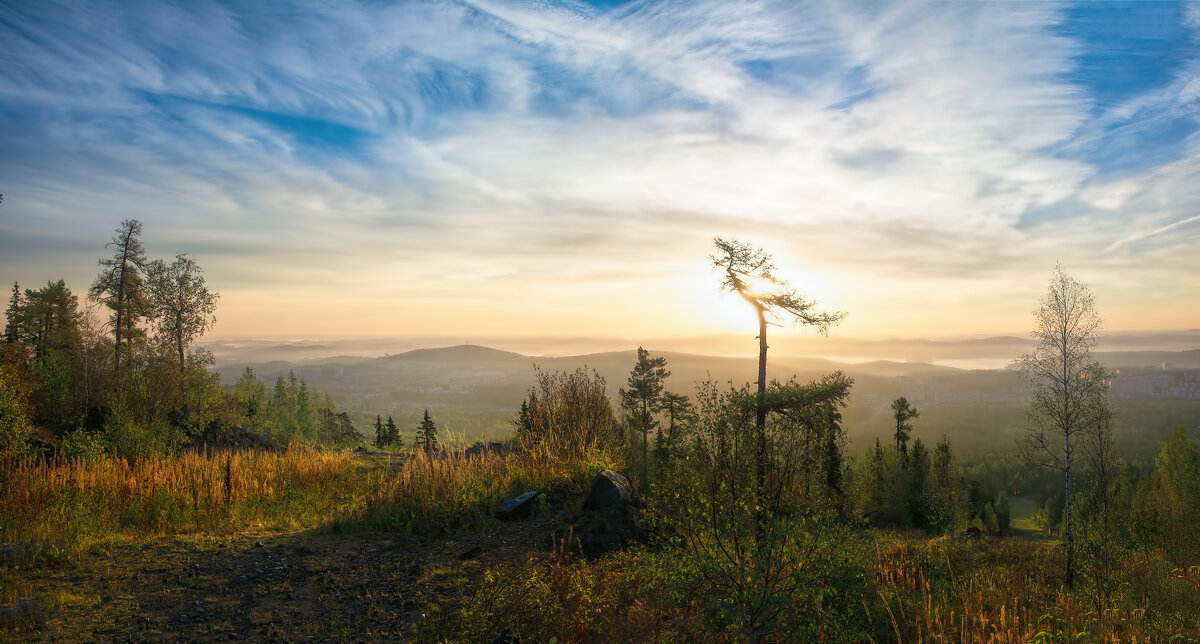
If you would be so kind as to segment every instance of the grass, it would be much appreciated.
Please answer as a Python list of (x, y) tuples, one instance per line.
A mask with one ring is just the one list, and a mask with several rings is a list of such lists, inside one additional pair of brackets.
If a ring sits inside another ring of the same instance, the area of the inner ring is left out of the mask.
[(1011, 497), (1009, 501), (1010, 505), (1010, 530), (1014, 536), (1048, 545), (1055, 545), (1060, 541), (1043, 528), (1037, 526), (1034, 520), (1036, 509), (1036, 501), (1028, 497)]
[(247, 530), (288, 530), (317, 526), (333, 517), (365, 508), (370, 469), (344, 453), (295, 448), (280, 453), (248, 451), (224, 452), (191, 452), (172, 457), (151, 457), (133, 461), (114, 457), (88, 461), (81, 459), (21, 459), (0, 464), (0, 541), (13, 541), (76, 554), (96, 546), (163, 534), (199, 532), (220, 533)]
[[(384, 533), (401, 540), (491, 531), (493, 509), (502, 498), (533, 488), (579, 498), (604, 459), (556, 459), (551, 453), (490, 455), (470, 459), (413, 457), (397, 467), (345, 453), (297, 448), (280, 453), (252, 452), (187, 453), (171, 458), (79, 460), (19, 460), (0, 463), (0, 543), (20, 543), (20, 554), (0, 559), (0, 604), (12, 605), (35, 595), (45, 611), (97, 611), (101, 600), (68, 587), (40, 591), (27, 580), (29, 570), (70, 570), (94, 552), (178, 539), (181, 562), (215, 549), (217, 535), (315, 530), (334, 540), (339, 532)], [(1085, 580), (1068, 592), (1060, 579), (1063, 553), (1032, 526), (1033, 501), (1016, 497), (1011, 499), (1013, 532), (1028, 538), (966, 540), (887, 531), (866, 531), (838, 545), (840, 562), (798, 564), (832, 566), (816, 576), (840, 602), (839, 629), (817, 636), (832, 641), (1173, 641), (1200, 641), (1200, 567), (1178, 567), (1153, 552), (1136, 552), (1108, 575), (1123, 581), (1117, 597), (1098, 603)], [(421, 637), (434, 641), (480, 640), (511, 626), (523, 638), (624, 641), (737, 640), (707, 608), (722, 605), (723, 593), (690, 572), (698, 568), (680, 548), (631, 549), (590, 562), (563, 552), (533, 552), (463, 575), (453, 546), (434, 620), (430, 619)], [(280, 593), (313, 593), (299, 578), (278, 582)], [(385, 595), (397, 580), (380, 581)], [(158, 574), (175, 577), (158, 561)], [(394, 563), (387, 574), (406, 569)]]

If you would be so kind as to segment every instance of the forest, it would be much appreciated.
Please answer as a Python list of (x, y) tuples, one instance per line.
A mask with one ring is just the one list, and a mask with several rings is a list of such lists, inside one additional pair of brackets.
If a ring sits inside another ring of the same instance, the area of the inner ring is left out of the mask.
[[(538, 368), (503, 441), (465, 451), (447, 437), (436, 413), (348, 412), (293, 373), (265, 383), (247, 366), (235, 384), (223, 387), (201, 339), (214, 323), (219, 298), (192, 257), (148, 260), (137, 220), (119, 225), (83, 302), (59, 279), (34, 290), (14, 284), (6, 315), (0, 370), (0, 640), (83, 641), (94, 639), (213, 639), (600, 642), (1200, 641), (1200, 455), (1194, 426), (1155, 426), (1156, 444), (1118, 434), (1120, 414), (1157, 414), (1150, 402), (1122, 409), (1108, 391), (1111, 376), (1093, 354), (1101, 319), (1087, 287), (1058, 267), (1032, 324), (1037, 349), (1016, 358), (1030, 400), (1009, 449), (963, 450), (946, 435), (930, 441), (918, 436), (924, 411), (902, 395), (891, 401), (891, 430), (867, 445), (849, 443), (846, 410), (856, 380), (840, 370), (809, 380), (769, 377), (768, 336), (775, 322), (792, 321), (828, 333), (845, 314), (823, 311), (776, 276), (772, 256), (742, 242), (716, 238), (710, 262), (722, 288), (746, 301), (757, 318), (758, 374), (744, 382), (676, 383), (668, 360), (640, 347), (615, 398), (596, 370), (548, 371)], [(629, 484), (631, 528), (614, 549), (597, 556), (585, 549), (589, 490), (607, 472)], [(534, 502), (530, 518), (516, 523), (497, 519), (498, 504), (529, 491)], [(69, 583), (79, 569), (96, 574), (90, 583)], [(115, 587), (135, 578), (146, 586), (136, 591)]]

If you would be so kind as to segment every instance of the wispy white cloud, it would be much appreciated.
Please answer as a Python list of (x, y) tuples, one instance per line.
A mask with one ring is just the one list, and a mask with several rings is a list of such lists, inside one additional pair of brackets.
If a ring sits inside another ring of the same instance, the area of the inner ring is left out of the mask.
[(1143, 240), (1152, 237), (1164, 234), (1194, 223), (1200, 222), (1200, 215), (1196, 215), (1155, 229), (1136, 233), (1115, 242), (1105, 249), (1107, 251), (1112, 251), (1124, 245)]
[[(90, 239), (98, 249), (117, 220), (138, 215), (163, 247), (201, 246), (220, 260), (210, 271), (231, 289), (303, 282), (341, 290), (387, 275), (388, 287), (452, 291), (485, 282), (492, 293), (516, 297), (530, 284), (622, 283), (643, 302), (688, 266), (700, 268), (713, 234), (757, 239), (793, 261), (844, 274), (865, 293), (933, 280), (967, 298), (1042, 274), (1056, 258), (1193, 285), (1180, 244), (1170, 242), (1200, 205), (1194, 187), (1199, 59), (1188, 49), (1173, 81), (1099, 111), (1087, 88), (1072, 77), (1089, 45), (1059, 29), (1070, 17), (1063, 3), (946, 3), (634, 2), (606, 12), (578, 3), (486, 2), (368, 4), (82, 3), (69, 12), (49, 3), (0, 7), (0, 137), (0, 173), (8, 184), (0, 224), (15, 234), (0, 242), (5, 269), (25, 273), (66, 265)], [(1182, 147), (1113, 175), (1102, 157), (1116, 145), (1137, 144), (1151, 120), (1183, 127)], [(71, 251), (39, 227), (42, 222), (80, 221)], [(870, 306), (870, 298), (846, 303), (844, 308)], [(1153, 271), (1137, 260), (1154, 256)]]

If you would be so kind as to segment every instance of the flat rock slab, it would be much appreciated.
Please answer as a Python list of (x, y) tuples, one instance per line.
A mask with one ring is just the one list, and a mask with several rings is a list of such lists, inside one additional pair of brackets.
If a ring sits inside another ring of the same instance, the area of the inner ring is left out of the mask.
[(513, 498), (508, 498), (501, 502), (497, 509), (496, 514), (499, 519), (507, 521), (530, 517), (536, 505), (536, 500), (540, 493), (540, 490), (531, 490)]

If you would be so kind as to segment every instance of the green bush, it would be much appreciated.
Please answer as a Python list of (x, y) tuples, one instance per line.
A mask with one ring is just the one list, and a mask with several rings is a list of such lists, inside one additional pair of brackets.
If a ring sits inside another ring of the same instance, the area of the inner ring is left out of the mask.
[(87, 461), (91, 461), (104, 458), (109, 450), (109, 446), (103, 435), (99, 432), (78, 428), (63, 436), (60, 454), (69, 459), (81, 458)]

